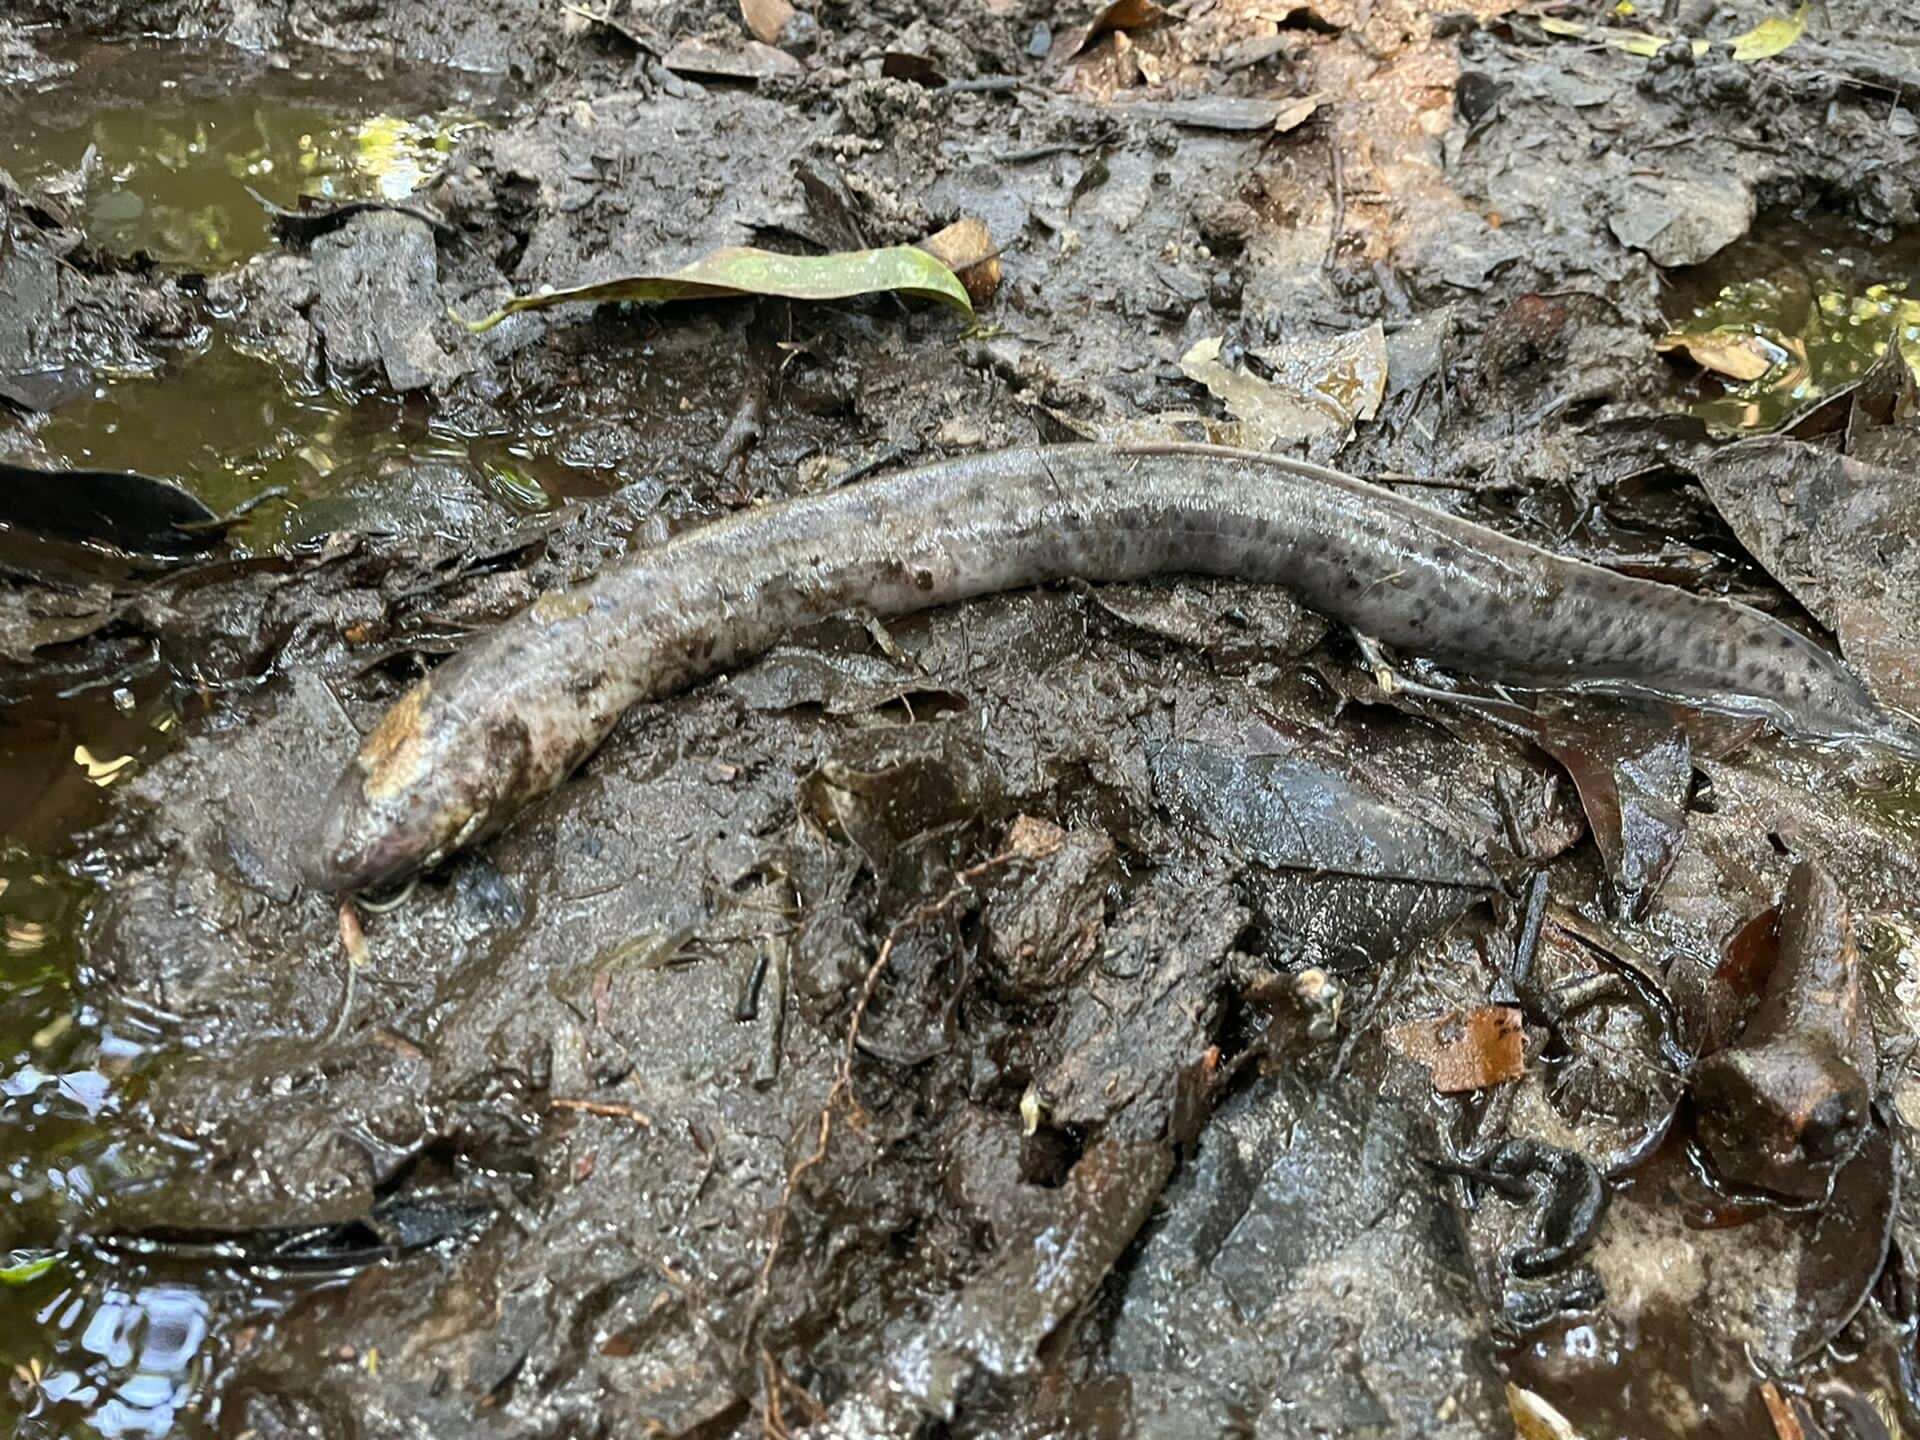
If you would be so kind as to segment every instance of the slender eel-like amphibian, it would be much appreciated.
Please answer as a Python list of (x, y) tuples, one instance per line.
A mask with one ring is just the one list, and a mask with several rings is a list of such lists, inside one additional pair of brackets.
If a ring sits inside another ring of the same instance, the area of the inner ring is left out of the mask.
[(761, 652), (791, 628), (847, 608), (891, 615), (1067, 577), (1110, 582), (1183, 572), (1286, 585), (1319, 611), (1390, 644), (1489, 679), (1670, 697), (1707, 709), (1757, 714), (1791, 735), (1827, 741), (1869, 741), (1916, 753), (1915, 739), (1838, 660), (1790, 628), (1751, 609), (1571, 561), (1351, 478), (1294, 460), (1188, 445), (1071, 445), (968, 456), (745, 512), (626, 558), (583, 587), (545, 596), (416, 684), (368, 738), (330, 796), (310, 874), (326, 888), (354, 889), (390, 883), (496, 831), (526, 802), (551, 790), (594, 751), (626, 708)]

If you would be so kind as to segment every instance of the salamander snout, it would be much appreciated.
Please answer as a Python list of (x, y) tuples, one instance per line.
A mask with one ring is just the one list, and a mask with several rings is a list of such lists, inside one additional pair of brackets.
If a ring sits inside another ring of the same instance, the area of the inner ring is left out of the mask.
[(418, 828), (395, 824), (391, 808), (371, 801), (366, 794), (365, 773), (357, 762), (347, 766), (326, 801), (313, 846), (300, 863), (308, 882), (320, 889), (339, 892), (368, 890), (399, 881), (419, 866), (432, 847), (431, 840), (417, 833)]
[(438, 711), (432, 677), (417, 684), (391, 708), (346, 767), (326, 801), (312, 849), (302, 863), (310, 883), (332, 891), (356, 891), (394, 883), (440, 858), (464, 823), (483, 806), (450, 804), (447, 785), (458, 767), (436, 766), (436, 737), (443, 737), (448, 728)]

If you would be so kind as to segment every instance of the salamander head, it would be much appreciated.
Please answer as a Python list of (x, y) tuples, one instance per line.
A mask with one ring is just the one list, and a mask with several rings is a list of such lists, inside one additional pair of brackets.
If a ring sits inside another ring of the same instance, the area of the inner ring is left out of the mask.
[(392, 707), (343, 772), (327, 799), (313, 850), (303, 861), (309, 881), (331, 891), (356, 891), (392, 885), (433, 864), (479, 835), (494, 810), (491, 777), (482, 768), (436, 752), (437, 732), (447, 728), (432, 715), (432, 679), (420, 683)]

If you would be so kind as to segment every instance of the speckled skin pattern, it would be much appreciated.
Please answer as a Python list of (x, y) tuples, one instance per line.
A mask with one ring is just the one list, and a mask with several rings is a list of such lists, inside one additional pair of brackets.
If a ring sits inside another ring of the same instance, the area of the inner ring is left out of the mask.
[(1836, 659), (1789, 628), (1751, 609), (1564, 559), (1362, 482), (1305, 463), (1211, 447), (1078, 445), (1017, 449), (956, 459), (745, 512), (624, 559), (582, 588), (546, 596), (442, 666), (398, 702), (344, 773), (328, 803), (310, 873), (326, 889), (358, 889), (393, 882), (499, 829), (524, 803), (553, 789), (594, 751), (626, 708), (760, 653), (792, 628), (847, 608), (892, 615), (1053, 580), (1123, 581), (1176, 572), (1286, 585), (1319, 611), (1386, 643), (1489, 679), (1668, 696), (1717, 710), (1753, 713), (1800, 737), (1911, 746), (1913, 742)]

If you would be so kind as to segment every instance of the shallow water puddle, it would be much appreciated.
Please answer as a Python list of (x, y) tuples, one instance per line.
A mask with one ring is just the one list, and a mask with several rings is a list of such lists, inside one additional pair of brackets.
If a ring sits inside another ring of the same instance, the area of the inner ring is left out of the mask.
[[(94, 1211), (106, 1187), (129, 1182), (128, 1156), (109, 1129), (124, 1078), (158, 1033), (114, 1028), (75, 992), (90, 901), (97, 888), (89, 861), (62, 862), (76, 831), (101, 817), (104, 795), (170, 742), (179, 720), (171, 682), (155, 663), (137, 660), (112, 675), (64, 686), (53, 684), (0, 706), (0, 865), (0, 1180), (7, 1198), (0, 1230), (0, 1364), (14, 1406), (53, 1428), (33, 1432), (111, 1434), (164, 1434), (185, 1394), (185, 1370), (205, 1333), (205, 1304), (180, 1285), (159, 1288), (47, 1245)], [(77, 1424), (71, 1432), (51, 1420), (60, 1405)]]
[(375, 77), (335, 60), (304, 67), (275, 65), (225, 46), (75, 44), (48, 46), (66, 72), (41, 82), (0, 87), (0, 169), (72, 208), (95, 243), (124, 254), (142, 250), (165, 262), (204, 266), (232, 263), (273, 245), (266, 214), (247, 189), (289, 208), (304, 194), (334, 200), (373, 198), (404, 201), (440, 171), (460, 137), (498, 110), (498, 95), (487, 80), (443, 71), (404, 69)]
[(278, 486), (288, 492), (284, 502), (262, 506), (231, 532), (242, 546), (261, 550), (331, 529), (385, 529), (395, 520), (379, 493), (378, 474), (434, 461), (471, 468), (476, 500), (491, 500), (517, 513), (541, 510), (564, 498), (605, 493), (611, 483), (594, 468), (570, 465), (550, 454), (544, 436), (461, 435), (430, 419), (424, 407), (377, 395), (348, 398), (333, 390), (288, 385), (273, 364), (247, 355), (221, 336), (201, 352), (181, 357), (160, 374), (99, 379), (90, 393), (39, 421), (34, 435), (55, 460), (77, 469), (131, 470), (179, 484), (222, 514)]
[[(183, 1261), (90, 1242), (54, 1249), (117, 1192), (155, 1182), (194, 1160), (191, 1147), (116, 1120), (138, 1098), (142, 1060), (166, 1044), (167, 1016), (100, 1013), (78, 985), (92, 901), (114, 868), (112, 856), (74, 855), (75, 840), (106, 813), (105, 798), (169, 745), (186, 711), (204, 703), (154, 656), (141, 653), (100, 674), (56, 675), (0, 700), (0, 1188), (0, 1412), (37, 1435), (162, 1435), (201, 1431), (207, 1374), (244, 1326), (274, 1316), (291, 1290), (239, 1265)], [(73, 210), (97, 245), (191, 267), (226, 267), (275, 244), (253, 190), (284, 206), (301, 197), (406, 199), (441, 167), (458, 139), (499, 103), (490, 81), (438, 71), (369, 75), (335, 62), (311, 70), (277, 67), (229, 48), (50, 42), (64, 73), (40, 82), (0, 84), (0, 168)], [(231, 343), (215, 331), (158, 372), (99, 376), (90, 391), (52, 414), (23, 420), (49, 461), (78, 468), (129, 469), (179, 482), (221, 512), (282, 486), (287, 502), (259, 507), (234, 533), (239, 549), (266, 550), (330, 528), (375, 528), (408, 503), (405, 489), (381, 499), (381, 479), (426, 463), (456, 468), (473, 502), (520, 513), (609, 487), (595, 471), (547, 457), (540, 438), (452, 434), (418, 405), (306, 386)]]
[(1769, 432), (1797, 419), (1826, 396), (1861, 377), (1892, 344), (1920, 377), (1920, 238), (1905, 236), (1886, 246), (1863, 245), (1858, 231), (1790, 221), (1764, 226), (1676, 283), (1667, 309), (1672, 331), (1662, 345), (1687, 351), (1707, 369), (1687, 410), (1721, 431)]

